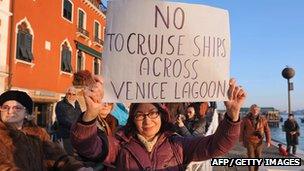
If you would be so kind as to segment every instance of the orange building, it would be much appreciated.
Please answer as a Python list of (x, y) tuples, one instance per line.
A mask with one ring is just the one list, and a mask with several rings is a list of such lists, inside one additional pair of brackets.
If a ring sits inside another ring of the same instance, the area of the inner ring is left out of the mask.
[(0, 0), (0, 92), (2, 92), (4, 91), (6, 86), (5, 81), (6, 80), (8, 76), (7, 57), (8, 46), (9, 30), (9, 19), (12, 14), (10, 12), (10, 1), (8, 0)]
[(35, 103), (34, 109), (39, 126), (47, 126), (54, 117), (54, 109), (55, 105), (65, 94), (66, 89), (72, 85), (73, 73), (83, 69), (89, 70), (96, 74), (100, 74), (100, 67), (102, 58), (103, 42), (103, 37), (105, 29), (105, 16), (100, 7), (101, 0), (11, 0), (10, 6), (12, 15), (11, 22), (9, 48), (7, 63), (9, 70), (6, 89), (14, 89), (26, 91), (33, 99)]

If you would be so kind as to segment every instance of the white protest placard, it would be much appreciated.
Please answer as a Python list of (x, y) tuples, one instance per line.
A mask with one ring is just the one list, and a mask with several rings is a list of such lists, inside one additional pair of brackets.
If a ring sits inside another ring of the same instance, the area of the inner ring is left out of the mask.
[(153, 0), (112, 0), (108, 5), (104, 52), (103, 71), (105, 82), (105, 95), (104, 100), (108, 102), (184, 102), (213, 101), (226, 100), (229, 85), (230, 43), (229, 16), (226, 10), (200, 5), (169, 2)]

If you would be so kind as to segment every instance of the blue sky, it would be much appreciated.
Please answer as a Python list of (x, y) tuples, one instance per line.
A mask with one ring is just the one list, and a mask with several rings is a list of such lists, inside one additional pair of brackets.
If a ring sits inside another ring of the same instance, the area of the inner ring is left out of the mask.
[(237, 79), (239, 83), (246, 89), (248, 96), (244, 106), (248, 106), (255, 103), (263, 107), (274, 107), (280, 110), (287, 110), (287, 81), (281, 76), (281, 72), (287, 65), (295, 69), (296, 73), (295, 77), (291, 80), (294, 84), (294, 89), (291, 93), (292, 110), (304, 109), (304, 9), (304, 1), (300, 0), (287, 1), (287, 0), (263, 0), (247, 1), (207, 0), (174, 0), (180, 2), (193, 3), (206, 5), (225, 9), (229, 11), (230, 19), (231, 41), (231, 76)]
[(296, 73), (294, 78), (291, 80), (294, 84), (294, 89), (291, 93), (292, 110), (304, 109), (304, 9), (304, 1), (298, 0), (289, 1), (285, 0), (260, 0), (250, 1), (200, 0), (178, 0), (179, 2), (194, 3), (217, 7), (229, 10), (231, 35), (231, 76), (237, 78), (238, 82), (247, 90), (248, 96), (245, 105), (246, 107), (253, 103), (257, 103), (261, 106), (272, 106), (281, 110), (287, 110), (287, 81), (281, 76), (281, 72), (287, 65), (295, 69)]

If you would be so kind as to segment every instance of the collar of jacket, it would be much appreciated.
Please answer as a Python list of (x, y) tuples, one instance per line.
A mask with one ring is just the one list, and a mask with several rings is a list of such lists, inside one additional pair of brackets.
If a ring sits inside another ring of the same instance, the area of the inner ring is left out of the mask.
[(69, 105), (74, 107), (74, 108), (78, 107), (76, 106), (79, 105), (77, 99), (75, 102), (75, 107), (70, 103), (66, 97), (65, 96), (63, 100), (64, 102), (65, 103)]
[[(247, 116), (249, 119), (254, 119), (254, 117), (252, 113), (248, 113)], [(261, 116), (261, 114), (258, 114), (256, 118), (258, 120), (260, 120)]]
[[(115, 135), (119, 140), (125, 143), (131, 142), (129, 141), (131, 140), (135, 140), (137, 142), (141, 143), (141, 142), (132, 136), (127, 137), (124, 132), (123, 130), (120, 130), (116, 132)], [(171, 131), (166, 131), (162, 133), (159, 137), (156, 143), (156, 144), (160, 144), (162, 143), (168, 138), (172, 136), (178, 135), (177, 134)]]

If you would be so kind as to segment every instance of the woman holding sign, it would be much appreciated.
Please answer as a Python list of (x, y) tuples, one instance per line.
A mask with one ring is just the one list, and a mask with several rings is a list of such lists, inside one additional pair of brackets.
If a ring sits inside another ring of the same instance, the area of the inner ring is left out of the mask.
[(168, 114), (159, 103), (137, 103), (131, 104), (130, 108), (129, 117), (126, 126), (117, 132), (114, 137), (110, 136), (99, 136), (97, 133), (97, 128), (95, 123), (99, 110), (102, 105), (103, 89), (102, 82), (99, 78), (95, 78), (96, 82), (91, 88), (85, 91), (85, 98), (87, 106), (87, 110), (72, 127), (72, 139), (74, 146), (81, 155), (91, 159), (91, 160), (103, 162), (105, 165), (109, 164), (115, 166), (115, 170), (182, 170), (192, 161), (200, 161), (226, 154), (233, 146), (239, 137), (240, 127), (239, 111), (246, 97), (244, 90), (237, 86), (235, 80), (231, 79), (228, 94), (229, 100), (225, 102), (227, 113), (225, 118), (219, 126), (215, 134), (207, 137), (195, 137), (187, 138), (181, 137), (170, 130), (171, 126), (168, 120)]

